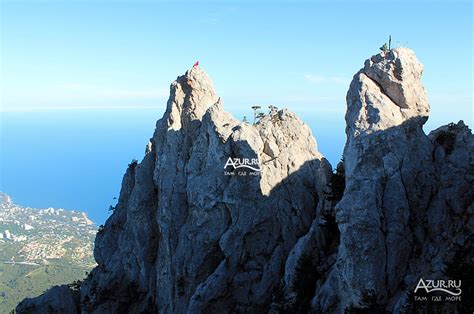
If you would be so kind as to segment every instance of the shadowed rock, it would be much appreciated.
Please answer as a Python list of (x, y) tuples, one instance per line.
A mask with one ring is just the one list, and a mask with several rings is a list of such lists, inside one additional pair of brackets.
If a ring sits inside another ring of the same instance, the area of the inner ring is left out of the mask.
[(39, 314), (62, 313), (68, 313), (73, 314), (80, 313), (79, 300), (80, 302), (80, 295), (79, 291), (71, 289), (68, 285), (63, 285), (61, 286), (56, 286), (52, 288), (46, 293), (36, 298), (28, 298), (23, 300), (16, 308), (16, 313), (32, 313)]
[[(347, 139), (343, 159), (334, 175), (329, 164), (318, 151), (310, 130), (296, 115), (286, 110), (273, 110), (255, 125), (240, 122), (224, 111), (222, 102), (216, 95), (211, 81), (199, 67), (194, 67), (171, 85), (170, 96), (165, 114), (157, 123), (155, 133), (146, 147), (145, 156), (140, 163), (131, 162), (124, 176), (119, 200), (114, 212), (96, 238), (95, 257), (98, 264), (81, 286), (81, 312), (86, 313), (146, 312), (179, 313), (268, 312), (273, 313), (341, 313), (354, 311), (389, 312), (401, 313), (427, 311), (429, 305), (413, 303), (413, 291), (418, 279), (462, 279), (473, 274), (473, 228), (474, 141), (470, 129), (461, 122), (441, 127), (426, 136), (422, 129), (430, 110), (421, 81), (423, 67), (408, 48), (399, 48), (371, 57), (354, 77), (347, 95), (346, 130)], [(465, 298), (460, 303), (444, 303), (439, 310), (446, 312), (472, 311), (471, 298)], [(41, 297), (28, 300), (29, 306), (54, 305), (57, 292), (53, 289)], [(224, 167), (230, 160), (246, 158), (262, 172), (246, 168)], [(472, 281), (464, 281), (463, 289), (472, 290)], [(78, 306), (71, 303), (71, 311)]]
[[(364, 68), (355, 75), (347, 95), (346, 131), (347, 137), (344, 153), (346, 184), (343, 199), (336, 205), (336, 221), (341, 234), (337, 261), (328, 274), (328, 278), (317, 292), (313, 300), (313, 310), (343, 312), (347, 310), (361, 308), (381, 311), (398, 312), (408, 311), (410, 294), (420, 277), (427, 279), (445, 279), (450, 278), (446, 271), (453, 262), (457, 251), (465, 250), (472, 252), (471, 244), (463, 247), (464, 239), (472, 238), (473, 225), (472, 210), (474, 169), (473, 165), (474, 141), (470, 130), (462, 123), (441, 128), (426, 136), (422, 129), (429, 112), (425, 91), (420, 82), (422, 67), (412, 51), (406, 48), (399, 48), (377, 55), (366, 61)], [(445, 310), (451, 311), (457, 304), (448, 304)]]
[[(288, 110), (273, 111), (256, 125), (240, 122), (224, 111), (222, 102), (216, 95), (211, 81), (201, 68), (195, 67), (172, 83), (166, 113), (158, 122), (142, 162), (130, 164), (124, 177), (119, 200), (114, 212), (96, 238), (94, 255), (98, 264), (81, 287), (82, 311), (95, 313), (157, 311), (165, 313), (247, 311), (257, 309), (268, 309), (281, 283), (286, 258), (298, 239), (307, 233), (316, 216), (318, 204), (331, 173), (331, 166), (316, 149), (316, 143), (309, 128)], [(229, 158), (258, 159), (259, 172), (243, 168), (224, 167)]]

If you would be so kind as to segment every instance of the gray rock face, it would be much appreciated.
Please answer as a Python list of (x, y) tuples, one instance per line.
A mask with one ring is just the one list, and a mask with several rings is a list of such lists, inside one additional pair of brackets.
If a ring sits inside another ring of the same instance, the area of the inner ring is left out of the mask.
[(457, 250), (464, 245), (463, 239), (472, 238), (473, 225), (472, 216), (473, 207), (474, 143), (470, 130), (461, 122), (456, 125), (442, 127), (426, 136), (422, 129), (429, 111), (425, 90), (420, 82), (422, 67), (411, 50), (398, 47), (387, 54), (381, 53), (366, 61), (364, 68), (355, 75), (347, 95), (346, 131), (347, 139), (344, 154), (346, 185), (343, 198), (336, 206), (336, 220), (340, 233), (337, 261), (329, 273), (326, 281), (313, 299), (313, 310), (342, 312), (346, 309), (355, 308), (385, 309), (391, 311), (401, 311), (408, 306), (407, 293), (412, 292), (418, 278), (442, 279), (449, 275), (445, 272), (453, 262)]
[[(119, 201), (113, 214), (96, 238), (95, 255), (98, 266), (82, 286), (82, 301), (87, 311), (100, 312), (125, 310), (131, 312), (155, 310), (165, 313), (242, 311), (268, 308), (275, 292), (279, 289), (286, 258), (298, 239), (307, 233), (316, 215), (316, 210), (324, 188), (331, 175), (331, 166), (317, 150), (315, 141), (309, 128), (288, 110), (275, 111), (260, 120), (256, 126), (240, 122), (224, 111), (222, 103), (216, 95), (211, 81), (200, 68), (194, 67), (172, 84), (167, 109), (162, 119), (158, 122), (142, 163), (131, 163), (124, 177)], [(258, 159), (257, 169), (261, 168), (261, 173), (240, 167), (230, 175), (225, 174), (233, 170), (231, 166), (224, 168), (229, 158)]]
[[(224, 111), (222, 101), (216, 96), (211, 80), (196, 66), (171, 84), (171, 94), (164, 117), (158, 121), (154, 135), (146, 147), (145, 156), (140, 163), (132, 162), (127, 169), (116, 209), (96, 238), (95, 257), (98, 265), (81, 286), (81, 309), (83, 313), (149, 312), (172, 313), (213, 313), (244, 312), (295, 313), (340, 313), (360, 309), (400, 313), (426, 310), (426, 305), (412, 303), (413, 291), (418, 279), (460, 279), (474, 270), (473, 231), (474, 141), (470, 129), (461, 122), (439, 128), (426, 136), (422, 128), (430, 113), (426, 93), (420, 81), (423, 68), (410, 49), (398, 48), (372, 57), (354, 77), (347, 95), (346, 131), (347, 137), (343, 159), (335, 172), (319, 152), (309, 129), (292, 112), (273, 110), (255, 125), (240, 122)], [(440, 310), (451, 312), (467, 310), (470, 305), (451, 303)]]

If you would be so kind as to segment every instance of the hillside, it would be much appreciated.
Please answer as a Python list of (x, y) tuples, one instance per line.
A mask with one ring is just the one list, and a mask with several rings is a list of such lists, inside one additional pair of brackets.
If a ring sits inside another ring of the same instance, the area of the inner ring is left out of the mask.
[(0, 192), (0, 313), (10, 312), (22, 298), (38, 295), (54, 285), (69, 283), (84, 278), (87, 272), (91, 270), (95, 264), (92, 256), (93, 242), (96, 232), (96, 227), (87, 217), (85, 213), (52, 208), (42, 209), (29, 208), (14, 204), (9, 196), (4, 193)]

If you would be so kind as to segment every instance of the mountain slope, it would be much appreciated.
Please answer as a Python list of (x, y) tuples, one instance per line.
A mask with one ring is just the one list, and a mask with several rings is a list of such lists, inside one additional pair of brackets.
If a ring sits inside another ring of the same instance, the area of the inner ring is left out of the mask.
[[(313, 310), (341, 312), (347, 309), (387, 310), (391, 312), (407, 312), (427, 309), (432, 306), (443, 312), (469, 312), (473, 310), (469, 300), (472, 295), (474, 287), (468, 279), (473, 274), (474, 189), (474, 138), (469, 128), (462, 122), (442, 127), (426, 135), (421, 128), (428, 118), (430, 110), (425, 89), (421, 83), (423, 67), (411, 49), (397, 48), (386, 53), (382, 52), (365, 61), (364, 67), (354, 76), (347, 95), (346, 130), (347, 139), (344, 151), (346, 186), (342, 200), (336, 205), (335, 216), (341, 239), (336, 262), (313, 300)], [(464, 280), (462, 302), (439, 302), (435, 305), (415, 300), (414, 290), (420, 280)], [(459, 267), (462, 262), (465, 274), (453, 270)]]
[[(83, 302), (98, 311), (104, 310), (137, 312), (161, 309), (168, 312), (199, 311), (222, 311), (231, 305), (237, 309), (264, 307), (272, 298), (265, 291), (278, 289), (286, 256), (298, 238), (306, 233), (315, 214), (323, 188), (331, 172), (330, 166), (316, 150), (316, 144), (309, 128), (292, 113), (282, 110), (264, 118), (256, 126), (240, 122), (224, 111), (222, 103), (215, 94), (212, 83), (202, 69), (195, 67), (173, 82), (167, 109), (162, 119), (158, 121), (155, 133), (148, 146), (146, 156), (140, 164), (131, 164), (125, 175), (118, 204), (114, 213), (96, 239), (95, 257), (99, 265), (83, 287)], [(225, 167), (229, 159), (256, 161), (253, 165), (256, 169)]]
[[(23, 301), (17, 308), (20, 314), (71, 303), (70, 312), (97, 313), (121, 312), (200, 313), (256, 312), (287, 313), (404, 312), (473, 312), (471, 301), (473, 264), (473, 217), (474, 139), (470, 130), (461, 122), (439, 128), (427, 136), (421, 129), (429, 114), (429, 107), (421, 79), (423, 67), (412, 51), (406, 48), (397, 48), (371, 57), (354, 77), (347, 95), (346, 131), (347, 139), (343, 159), (334, 172), (317, 148), (316, 142), (307, 126), (289, 110), (272, 110), (255, 125), (239, 121), (225, 112), (209, 78), (200, 68), (194, 67), (172, 83), (166, 113), (158, 122), (143, 161), (130, 164), (125, 174), (118, 204), (114, 212), (96, 238), (94, 255), (98, 265), (80, 287), (80, 305), (67, 293), (49, 292), (38, 298)], [(436, 304), (416, 301), (415, 285), (420, 280), (463, 280), (464, 298)]]
[(72, 212), (61, 209), (37, 209), (19, 206), (13, 203), (8, 195), (0, 192), (0, 312), (4, 313), (13, 309), (20, 300), (37, 295), (55, 285), (68, 283), (85, 278), (87, 272), (91, 270), (95, 264), (92, 256), (93, 242), (96, 232), (95, 227), (85, 214), (80, 212)]

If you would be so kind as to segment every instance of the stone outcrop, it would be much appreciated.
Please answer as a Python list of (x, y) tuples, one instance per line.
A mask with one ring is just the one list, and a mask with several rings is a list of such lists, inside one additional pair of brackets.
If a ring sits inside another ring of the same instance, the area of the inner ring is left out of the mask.
[[(142, 162), (130, 164), (124, 177), (119, 200), (114, 212), (96, 238), (94, 254), (98, 265), (83, 284), (81, 290), (83, 311), (102, 313), (160, 311), (164, 313), (246, 311), (259, 308), (267, 309), (280, 286), (286, 258), (298, 239), (308, 232), (323, 197), (322, 192), (331, 175), (331, 166), (317, 150), (316, 143), (308, 126), (287, 110), (273, 111), (254, 125), (239, 121), (224, 111), (222, 102), (216, 95), (211, 81), (201, 68), (195, 66), (171, 85), (170, 97), (165, 114), (157, 123), (155, 132), (146, 149), (146, 154)], [(245, 168), (234, 170), (230, 167), (223, 168), (229, 158), (258, 159), (257, 171)]]
[(48, 290), (48, 292), (36, 298), (26, 298), (17, 306), (16, 313), (23, 313), (48, 314), (53, 313), (68, 313), (73, 314), (80, 313), (79, 300), (80, 302), (80, 294), (78, 290), (75, 290), (66, 285), (59, 286), (56, 286)]
[(313, 309), (328, 312), (340, 312), (353, 308), (367, 308), (400, 312), (407, 310), (409, 296), (420, 277), (427, 279), (442, 279), (450, 276), (445, 272), (453, 263), (457, 251), (468, 249), (467, 240), (472, 241), (473, 215), (474, 143), (472, 133), (462, 122), (441, 128), (426, 136), (421, 128), (428, 118), (429, 108), (425, 91), (420, 81), (423, 68), (410, 49), (398, 48), (385, 53), (381, 53), (366, 61), (364, 67), (354, 77), (347, 95), (346, 131), (347, 139), (344, 154), (346, 184), (343, 199), (336, 205), (336, 222), (340, 231), (340, 242), (337, 259), (326, 280), (313, 299)]
[[(173, 82), (165, 115), (157, 123), (155, 132), (140, 163), (132, 162), (127, 169), (116, 209), (96, 238), (95, 257), (98, 265), (81, 286), (81, 309), (83, 313), (131, 312), (192, 313), (262, 312), (279, 313), (341, 313), (362, 310), (403, 313), (427, 309), (427, 304), (413, 303), (413, 291), (418, 279), (456, 279), (473, 270), (473, 227), (474, 140), (470, 130), (463, 122), (442, 127), (425, 136), (422, 128), (429, 115), (427, 96), (421, 82), (423, 67), (410, 49), (398, 48), (371, 57), (354, 77), (347, 95), (346, 131), (347, 140), (342, 161), (333, 174), (329, 164), (317, 150), (316, 143), (308, 127), (289, 111), (273, 109), (255, 125), (238, 121), (225, 111), (207, 75), (196, 66)], [(463, 311), (471, 306), (464, 301), (441, 305), (444, 311)], [(228, 158), (240, 165), (247, 163), (254, 168), (241, 167), (234, 170)]]

